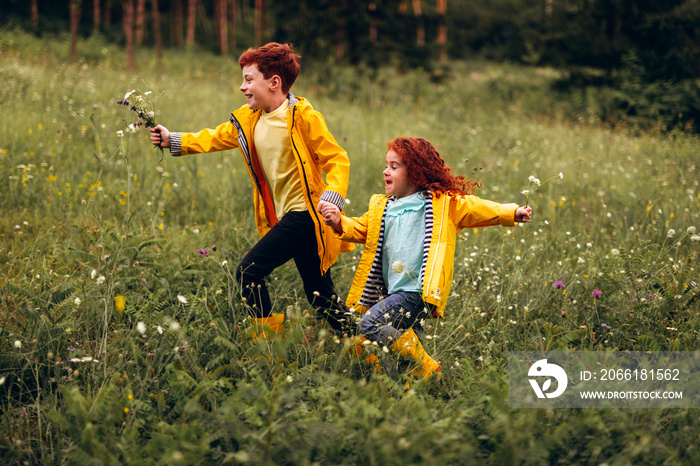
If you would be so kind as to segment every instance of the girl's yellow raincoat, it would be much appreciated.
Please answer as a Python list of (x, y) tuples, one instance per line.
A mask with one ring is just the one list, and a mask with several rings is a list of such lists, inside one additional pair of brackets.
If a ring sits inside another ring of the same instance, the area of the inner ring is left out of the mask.
[[(423, 301), (436, 306), (432, 317), (442, 317), (449, 296), (453, 276), (454, 260), (457, 233), (463, 229), (498, 225), (507, 226), (515, 226), (514, 217), (518, 204), (500, 204), (471, 195), (454, 195), (428, 191), (426, 205), (426, 237), (424, 245), (424, 261), (421, 273)], [(386, 292), (381, 274), (382, 266), (391, 268), (391, 264), (381, 264), (381, 247), (383, 239), (382, 220), (389, 196), (376, 194), (370, 200), (368, 213), (356, 218), (341, 216), (342, 233), (336, 236), (341, 239), (365, 245), (346, 303), (350, 307), (361, 313), (365, 312), (380, 299)]]

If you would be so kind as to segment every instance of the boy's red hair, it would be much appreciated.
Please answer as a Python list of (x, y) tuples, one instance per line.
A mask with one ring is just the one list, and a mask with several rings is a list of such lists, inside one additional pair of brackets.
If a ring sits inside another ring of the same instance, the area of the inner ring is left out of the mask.
[(280, 76), (282, 83), (282, 91), (286, 94), (289, 92), (299, 73), (301, 56), (294, 53), (292, 46), (289, 44), (283, 44), (272, 42), (256, 49), (250, 48), (240, 56), (239, 61), (241, 68), (252, 65), (258, 65), (256, 66), (266, 80), (275, 75)]
[(406, 166), (409, 183), (420, 191), (428, 189), (437, 193), (441, 192), (455, 194), (474, 194), (477, 184), (470, 180), (466, 180), (463, 175), (455, 176), (451, 174), (452, 169), (446, 165), (439, 153), (431, 143), (422, 138), (399, 137), (387, 143), (388, 150), (392, 150), (399, 155)]

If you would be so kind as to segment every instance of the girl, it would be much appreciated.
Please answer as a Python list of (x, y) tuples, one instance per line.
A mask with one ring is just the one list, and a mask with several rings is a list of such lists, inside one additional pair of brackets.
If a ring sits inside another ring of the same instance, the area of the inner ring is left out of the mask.
[(497, 225), (512, 226), (517, 222), (529, 222), (532, 208), (509, 204), (500, 204), (473, 196), (475, 183), (454, 175), (431, 143), (421, 138), (400, 137), (388, 142), (384, 175), (386, 195), (372, 195), (368, 212), (357, 218), (346, 217), (331, 205), (321, 208), (325, 224), (331, 225), (339, 239), (366, 244), (347, 299), (347, 305), (362, 313), (359, 330), (365, 338), (390, 348), (392, 352), (411, 357), (418, 365), (412, 373), (427, 379), (440, 371), (440, 364), (426, 353), (418, 337), (422, 332), (422, 319), (443, 316), (452, 281), (454, 256), (457, 234), (461, 229)]

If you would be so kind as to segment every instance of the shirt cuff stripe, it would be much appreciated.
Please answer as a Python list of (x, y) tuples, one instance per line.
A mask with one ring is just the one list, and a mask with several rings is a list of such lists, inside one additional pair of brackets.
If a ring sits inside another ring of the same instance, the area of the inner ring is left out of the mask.
[(182, 156), (181, 137), (181, 132), (170, 132), (170, 152), (172, 156)]
[(329, 202), (337, 206), (341, 211), (344, 209), (345, 201), (343, 197), (339, 194), (333, 191), (328, 190), (324, 191), (320, 198), (321, 201)]

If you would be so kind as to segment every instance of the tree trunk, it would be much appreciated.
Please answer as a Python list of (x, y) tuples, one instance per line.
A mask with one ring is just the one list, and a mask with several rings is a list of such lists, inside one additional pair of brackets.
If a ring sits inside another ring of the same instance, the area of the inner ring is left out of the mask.
[(236, 21), (239, 13), (238, 8), (238, 0), (229, 0), (228, 15), (228, 32), (229, 50), (235, 50), (236, 44)]
[(160, 63), (162, 59), (162, 42), (160, 26), (160, 16), (159, 11), (158, 0), (152, 0), (152, 11), (154, 27), (154, 32), (158, 61)]
[(421, 46), (425, 44), (425, 30), (424, 19), (422, 15), (421, 0), (413, 0), (413, 8), (414, 14), (418, 20), (418, 24), (416, 34), (416, 41), (417, 45)]
[(196, 14), (197, 0), (188, 0), (188, 6), (187, 29), (187, 35), (186, 42), (188, 46), (194, 45), (195, 37), (195, 28)]
[(31, 3), (31, 10), (30, 14), (31, 20), (35, 27), (39, 26), (38, 25), (39, 18), (38, 13), (38, 0), (32, 0)]
[(446, 18), (447, 0), (437, 0), (438, 22), (438, 36), (437, 40), (440, 53), (440, 62), (443, 64), (447, 63), (447, 27)]
[(79, 26), (81, 11), (81, 0), (70, 0), (70, 25), (71, 33), (70, 56), (70, 62), (75, 62), (77, 58), (77, 35)]
[(99, 29), (101, 16), (100, 1), (101, 0), (93, 0), (93, 27), (96, 32)]
[(146, 0), (137, 0), (136, 15), (136, 43), (140, 45), (143, 43), (146, 31), (145, 26), (145, 20)]
[(111, 4), (111, 0), (106, 0), (103, 10), (104, 10), (103, 17), (103, 21), (105, 29), (109, 29), (109, 27), (111, 24), (111, 15), (112, 11)]
[(263, 45), (266, 40), (267, 32), (267, 4), (266, 0), (255, 0), (254, 23), (255, 23), (254, 38), (254, 44), (256, 48)]
[(228, 52), (227, 13), (226, 14), (227, 6), (227, 0), (215, 0), (214, 5), (214, 12), (217, 36), (218, 41), (221, 54), (225, 56)]
[(131, 70), (135, 69), (134, 50), (134, 21), (135, 9), (134, 0), (122, 0), (122, 3), (124, 10), (123, 26), (126, 39), (127, 68)]

